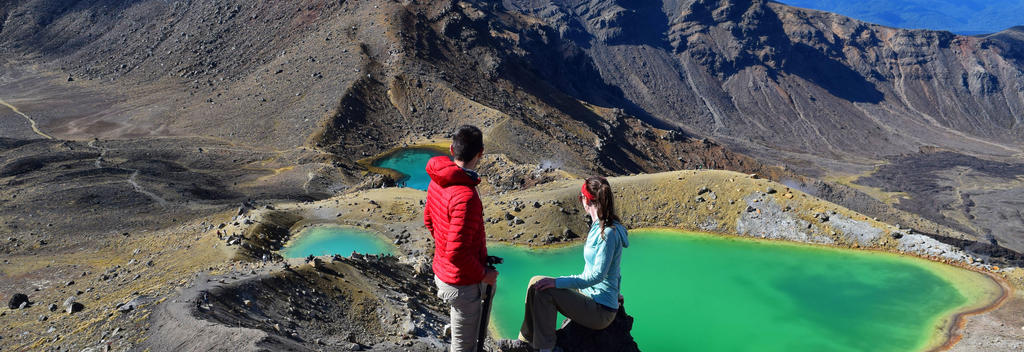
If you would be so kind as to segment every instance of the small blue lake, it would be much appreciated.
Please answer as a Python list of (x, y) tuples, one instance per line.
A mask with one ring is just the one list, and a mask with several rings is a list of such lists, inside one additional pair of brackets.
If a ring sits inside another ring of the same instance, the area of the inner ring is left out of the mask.
[(431, 180), (425, 171), (428, 160), (436, 156), (447, 155), (435, 149), (419, 148), (410, 148), (398, 151), (387, 157), (379, 159), (372, 164), (374, 166), (391, 169), (400, 173), (404, 176), (396, 181), (399, 186), (412, 188), (422, 190), (426, 190)]
[(379, 236), (371, 232), (349, 227), (331, 226), (320, 226), (301, 231), (288, 245), (280, 251), (282, 256), (289, 258), (302, 258), (311, 255), (317, 256), (337, 254), (348, 257), (354, 252), (362, 254), (392, 254), (392, 246)]

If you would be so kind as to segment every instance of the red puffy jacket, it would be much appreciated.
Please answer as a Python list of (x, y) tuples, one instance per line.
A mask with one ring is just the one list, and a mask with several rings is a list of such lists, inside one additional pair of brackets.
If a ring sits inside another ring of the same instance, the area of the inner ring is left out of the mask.
[(453, 285), (466, 285), (480, 283), (484, 276), (487, 253), (484, 225), (482, 216), (483, 206), (476, 189), (481, 180), (469, 174), (445, 156), (438, 156), (429, 160), (425, 170), (432, 179), (428, 187), (426, 205), (424, 211), (424, 223), (436, 242), (432, 268), (435, 274), (441, 281)]

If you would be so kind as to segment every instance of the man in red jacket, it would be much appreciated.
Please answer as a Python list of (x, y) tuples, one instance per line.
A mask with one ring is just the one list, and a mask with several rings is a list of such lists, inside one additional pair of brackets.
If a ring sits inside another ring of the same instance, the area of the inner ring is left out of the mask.
[(451, 329), (451, 351), (475, 351), (479, 326), (482, 316), (483, 297), (486, 285), (494, 286), (498, 272), (486, 268), (487, 255), (482, 203), (475, 187), (480, 183), (478, 174), (474, 171), (482, 156), (483, 149), (482, 132), (475, 126), (463, 125), (455, 132), (450, 150), (454, 161), (445, 156), (434, 157), (427, 163), (426, 170), (431, 179), (427, 192), (427, 199), (424, 211), (424, 223), (436, 242), (432, 265), (439, 297), (450, 305)]

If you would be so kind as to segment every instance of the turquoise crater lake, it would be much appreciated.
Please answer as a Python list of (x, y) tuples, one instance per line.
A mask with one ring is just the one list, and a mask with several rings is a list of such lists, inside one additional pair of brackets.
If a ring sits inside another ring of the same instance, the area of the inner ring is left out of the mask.
[[(943, 336), (950, 316), (973, 302), (968, 296), (977, 296), (970, 287), (985, 287), (983, 275), (915, 258), (894, 255), (663, 230), (635, 230), (631, 232), (631, 246), (625, 250), (622, 265), (625, 308), (635, 318), (633, 334), (642, 351), (910, 351), (933, 347)], [(489, 253), (504, 257), (492, 317), (493, 330), (501, 337), (514, 339), (522, 318), (526, 284), (532, 275), (558, 276), (577, 273), (583, 268), (582, 249), (579, 245), (554, 249), (532, 249), (491, 243)], [(310, 247), (325, 247), (318, 253), (339, 252), (337, 245), (359, 245), (363, 240), (378, 244), (379, 237), (367, 232), (349, 232), (342, 227), (313, 228), (285, 250), (293, 257), (317, 253)], [(973, 278), (960, 281), (959, 276)]]
[(402, 179), (396, 180), (397, 185), (422, 190), (426, 190), (429, 184), (430, 179), (425, 170), (428, 160), (436, 156), (447, 155), (435, 149), (414, 147), (400, 150), (377, 160), (372, 163), (373, 166), (391, 169), (396, 171), (403, 175)]
[(338, 254), (346, 257), (355, 252), (362, 254), (392, 254), (392, 247), (385, 240), (373, 233), (354, 228), (334, 226), (320, 226), (307, 229), (301, 232), (280, 251), (282, 256), (289, 258), (302, 258), (311, 255), (317, 256)]
[[(885, 254), (746, 240), (661, 230), (631, 231), (631, 246), (624, 251), (622, 262), (623, 288), (627, 312), (635, 318), (633, 334), (642, 351), (910, 351), (924, 348), (933, 335), (939, 318), (955, 308), (967, 303), (967, 299), (947, 281), (918, 263), (925, 261)], [(579, 273), (583, 268), (582, 247), (576, 246), (561, 249), (535, 250), (506, 246), (490, 246), (490, 254), (505, 257), (505, 263), (499, 269), (499, 292), (494, 309), (497, 333), (502, 337), (515, 338), (522, 318), (526, 284), (532, 275), (560, 276)]]

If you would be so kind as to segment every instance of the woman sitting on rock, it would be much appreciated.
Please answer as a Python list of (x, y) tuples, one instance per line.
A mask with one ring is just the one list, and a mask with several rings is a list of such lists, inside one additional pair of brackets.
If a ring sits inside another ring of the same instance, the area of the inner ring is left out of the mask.
[(584, 183), (579, 197), (587, 214), (593, 219), (584, 247), (585, 266), (582, 274), (555, 278), (536, 276), (531, 279), (526, 299), (525, 314), (518, 340), (502, 340), (497, 343), (502, 351), (529, 351), (531, 346), (541, 351), (551, 351), (556, 345), (556, 320), (558, 311), (576, 323), (591, 329), (600, 330), (609, 326), (617, 314), (620, 294), (620, 264), (623, 248), (628, 247), (628, 234), (615, 212), (612, 190), (607, 180), (602, 177), (589, 177)]

